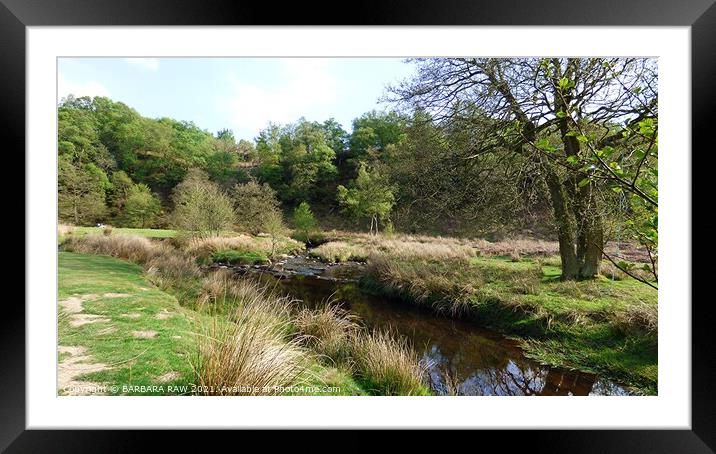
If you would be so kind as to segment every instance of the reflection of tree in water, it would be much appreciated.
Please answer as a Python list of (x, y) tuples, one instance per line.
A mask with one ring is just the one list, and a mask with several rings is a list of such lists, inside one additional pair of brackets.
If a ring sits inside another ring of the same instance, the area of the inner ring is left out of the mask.
[(468, 374), (461, 374), (456, 364), (443, 354), (437, 345), (433, 345), (424, 354), (422, 359), (433, 366), (428, 370), (432, 388), (439, 394), (449, 394), (454, 392), (460, 395), (528, 395), (539, 394), (545, 384), (545, 376), (548, 372), (530, 367), (529, 365), (519, 364), (511, 360), (506, 360), (503, 367), (484, 367), (477, 371), (471, 370), (466, 379), (461, 378)]
[(261, 276), (269, 279), (278, 293), (288, 294), (303, 301), (308, 306), (324, 304), (328, 299), (341, 304), (355, 314), (369, 328), (391, 329), (408, 339), (417, 350), (423, 352), (422, 361), (430, 366), (428, 370), (431, 386), (437, 394), (488, 395), (627, 395), (625, 391), (616, 384), (596, 379), (593, 375), (544, 367), (524, 357), (520, 349), (500, 336), (492, 335), (468, 323), (439, 317), (418, 308), (394, 302), (387, 303), (384, 299), (365, 294), (354, 284), (336, 284), (329, 281), (312, 278), (296, 278), (277, 281), (267, 275)]
[(514, 361), (510, 360), (505, 368), (483, 370), (468, 377), (461, 385), (461, 389), (464, 394), (479, 395), (534, 395), (540, 393), (544, 385), (547, 371), (533, 368), (526, 364), (521, 364)]
[(615, 383), (601, 380), (595, 381), (589, 394), (589, 395), (602, 396), (623, 396), (630, 395), (627, 391)]
[(431, 385), (437, 394), (482, 395), (515, 396), (546, 395), (628, 395), (621, 387), (613, 383), (600, 381), (594, 382), (594, 375), (541, 367), (527, 361), (507, 360), (503, 367), (485, 367), (460, 376), (459, 370), (441, 351), (437, 345), (433, 345), (423, 356), (423, 361), (430, 361), (432, 365), (429, 371)]

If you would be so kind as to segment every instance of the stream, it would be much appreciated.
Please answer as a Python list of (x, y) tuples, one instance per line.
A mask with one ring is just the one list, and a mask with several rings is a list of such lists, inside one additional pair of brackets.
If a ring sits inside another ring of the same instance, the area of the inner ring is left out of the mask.
[(449, 389), (456, 389), (459, 395), (630, 395), (629, 391), (617, 384), (603, 379), (593, 374), (545, 366), (525, 357), (517, 343), (496, 332), (482, 327), (468, 320), (457, 320), (437, 315), (428, 309), (415, 306), (383, 296), (374, 295), (362, 291), (357, 283), (365, 265), (357, 262), (327, 264), (305, 256), (287, 257), (270, 269), (257, 266), (233, 266), (237, 273), (254, 276), (283, 294), (288, 294), (309, 306), (324, 304), (330, 300), (354, 314), (369, 328), (386, 328), (407, 337), (430, 366), (429, 373), (432, 389), (438, 394), (448, 394)]

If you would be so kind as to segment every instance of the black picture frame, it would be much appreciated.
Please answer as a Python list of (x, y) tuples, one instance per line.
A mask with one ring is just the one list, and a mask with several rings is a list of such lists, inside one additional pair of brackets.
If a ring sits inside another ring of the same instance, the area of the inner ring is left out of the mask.
[[(3, 94), (2, 122), (4, 151), (19, 157), (25, 155), (25, 66), (26, 26), (111, 25), (482, 25), (621, 26), (691, 26), (691, 46), (692, 130), (693, 150), (699, 150), (699, 164), (692, 167), (692, 181), (704, 180), (714, 158), (710, 138), (713, 127), (716, 85), (716, 7), (713, 0), (592, 0), (578, 3), (560, 0), (498, 2), (493, 0), (445, 0), (419, 4), (408, 0), (374, 1), (351, 5), (294, 2), (278, 5), (273, 2), (251, 2), (239, 0), (0, 0), (0, 90)], [(683, 452), (704, 453), (716, 451), (715, 353), (711, 326), (716, 322), (710, 308), (712, 298), (704, 297), (683, 304), (692, 304), (692, 430), (576, 430), (524, 431), (509, 435), (509, 448), (556, 452)], [(0, 346), (0, 448), (12, 452), (76, 452), (126, 451), (145, 446), (143, 441), (120, 431), (95, 431), (25, 430), (25, 310), (20, 304), (4, 304), (1, 317)], [(714, 232), (715, 222), (704, 219), (699, 223), (692, 222), (694, 238)], [(480, 444), (505, 443), (505, 433), (486, 431), (480, 434)], [(170, 435), (174, 442), (182, 443), (194, 439), (197, 435), (174, 431)], [(694, 207), (699, 203), (713, 203), (707, 193), (692, 190)], [(702, 271), (692, 262), (694, 276), (708, 282), (708, 270)], [(683, 150), (684, 156), (695, 155), (691, 150)], [(684, 283), (693, 291), (692, 282)]]

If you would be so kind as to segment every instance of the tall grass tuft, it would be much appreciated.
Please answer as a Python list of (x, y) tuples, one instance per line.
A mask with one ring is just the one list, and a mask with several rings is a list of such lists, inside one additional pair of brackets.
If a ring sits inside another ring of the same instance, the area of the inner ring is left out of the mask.
[(235, 322), (227, 322), (219, 317), (215, 317), (212, 324), (197, 336), (197, 356), (193, 365), (200, 393), (207, 395), (276, 395), (284, 393), (283, 388), (300, 384), (307, 373), (308, 352), (300, 346), (299, 340), (286, 340), (284, 333), (286, 326), (282, 323), (267, 324), (249, 311), (240, 310), (236, 314)]
[(371, 391), (386, 395), (424, 395), (430, 393), (425, 381), (429, 365), (419, 361), (415, 352), (409, 344), (406, 338), (394, 335), (387, 331), (376, 330), (372, 332), (364, 331), (353, 338), (353, 344), (352, 348), (355, 371), (363, 380)]
[(431, 394), (426, 382), (428, 365), (421, 362), (417, 354), (405, 338), (389, 331), (370, 331), (359, 325), (354, 317), (337, 305), (330, 302), (316, 309), (302, 308), (294, 318), (295, 325), (303, 336), (303, 342), (313, 350), (331, 360), (332, 364), (346, 368), (361, 379), (370, 392), (382, 395), (416, 395)]
[(63, 245), (65, 250), (83, 253), (103, 255), (107, 255), (141, 264), (146, 263), (150, 258), (159, 254), (164, 247), (163, 245), (153, 242), (147, 238), (135, 236), (114, 236), (86, 235), (82, 237), (76, 236), (68, 239)]
[(274, 297), (264, 289), (251, 282), (233, 280), (224, 273), (215, 273), (205, 281), (205, 297), (223, 305), (229, 316), (214, 316), (210, 325), (199, 330), (197, 355), (193, 364), (201, 392), (210, 395), (274, 395), (283, 394), (286, 387), (300, 385), (309, 375), (308, 368), (310, 357), (309, 352), (301, 346), (302, 340), (299, 336), (291, 339), (289, 335), (294, 326), (288, 310), (289, 299)]
[(342, 364), (350, 368), (353, 340), (360, 328), (356, 321), (356, 317), (337, 305), (330, 302), (315, 309), (303, 308), (295, 315), (294, 322), (297, 330), (304, 335), (304, 342), (313, 350), (327, 358), (335, 364)]

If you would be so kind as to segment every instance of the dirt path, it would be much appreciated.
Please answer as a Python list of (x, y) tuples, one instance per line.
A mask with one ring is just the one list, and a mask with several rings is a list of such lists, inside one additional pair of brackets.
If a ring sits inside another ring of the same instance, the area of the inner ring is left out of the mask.
[(68, 354), (70, 355), (58, 364), (58, 392), (63, 395), (98, 395), (105, 394), (103, 384), (94, 382), (77, 380), (77, 377), (90, 373), (99, 372), (110, 368), (102, 363), (93, 363), (91, 356), (87, 355), (85, 347), (77, 346), (70, 347), (66, 346), (58, 346), (58, 354)]

